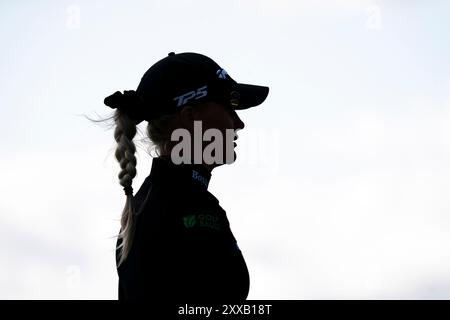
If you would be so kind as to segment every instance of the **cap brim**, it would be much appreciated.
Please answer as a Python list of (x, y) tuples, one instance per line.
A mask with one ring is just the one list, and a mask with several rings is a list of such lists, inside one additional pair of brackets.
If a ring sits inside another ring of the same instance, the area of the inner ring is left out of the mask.
[(240, 97), (238, 106), (235, 107), (236, 110), (240, 110), (249, 108), (257, 106), (263, 103), (267, 97), (269, 92), (269, 87), (247, 84), (237, 83), (234, 85), (234, 89), (239, 92)]

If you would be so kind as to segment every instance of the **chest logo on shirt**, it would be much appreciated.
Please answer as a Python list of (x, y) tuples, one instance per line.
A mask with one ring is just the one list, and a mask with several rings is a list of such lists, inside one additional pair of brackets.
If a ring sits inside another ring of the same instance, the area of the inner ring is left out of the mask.
[(184, 226), (187, 228), (202, 227), (206, 227), (211, 228), (217, 230), (221, 230), (221, 227), (219, 221), (219, 217), (207, 214), (194, 214), (183, 217)]

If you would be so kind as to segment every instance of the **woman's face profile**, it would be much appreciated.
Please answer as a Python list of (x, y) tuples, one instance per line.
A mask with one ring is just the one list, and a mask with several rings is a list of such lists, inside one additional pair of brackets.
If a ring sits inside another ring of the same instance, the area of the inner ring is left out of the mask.
[[(223, 154), (225, 158), (227, 144), (232, 145), (234, 150), (233, 142), (232, 141), (236, 139), (233, 134), (226, 134), (227, 130), (235, 130), (235, 131), (243, 129), (245, 125), (236, 112), (232, 107), (222, 103), (212, 101), (208, 101), (198, 106), (185, 106), (179, 113), (178, 122), (180, 126), (189, 130), (190, 132), (194, 132), (194, 121), (201, 121), (202, 135), (209, 129), (216, 129), (221, 132), (223, 139)], [(203, 141), (203, 150), (212, 141)], [(234, 151), (233, 162), (236, 158), (236, 155)]]

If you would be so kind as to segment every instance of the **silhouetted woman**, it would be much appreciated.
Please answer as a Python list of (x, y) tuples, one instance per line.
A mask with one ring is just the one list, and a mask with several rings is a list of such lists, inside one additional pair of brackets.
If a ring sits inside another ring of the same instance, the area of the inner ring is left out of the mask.
[[(246, 300), (249, 290), (249, 274), (244, 258), (231, 231), (226, 213), (221, 207), (217, 198), (208, 191), (212, 168), (235, 161), (234, 145), (235, 132), (245, 127), (235, 111), (260, 105), (268, 95), (269, 87), (237, 83), (213, 60), (201, 54), (188, 52), (176, 54), (172, 52), (153, 65), (143, 76), (136, 90), (118, 91), (103, 100), (106, 105), (117, 110), (113, 116), (116, 124), (114, 136), (118, 144), (115, 155), (121, 166), (119, 180), (124, 189), (127, 198), (121, 221), (121, 227), (117, 242), (116, 259), (119, 281), (119, 300), (149, 300), (189, 302), (198, 301), (220, 302)], [(150, 173), (133, 198), (132, 180), (136, 175), (135, 146), (133, 142), (137, 125), (144, 120), (148, 121), (147, 135), (156, 148), (158, 157), (153, 158)]]

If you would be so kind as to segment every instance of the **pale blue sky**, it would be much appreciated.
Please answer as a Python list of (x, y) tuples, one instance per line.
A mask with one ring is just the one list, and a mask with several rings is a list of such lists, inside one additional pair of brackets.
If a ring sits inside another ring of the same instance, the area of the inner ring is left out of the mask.
[[(3, 1), (0, 5), (0, 121), (2, 178), (0, 208), (0, 247), (6, 255), (0, 264), (0, 298), (117, 299), (117, 278), (114, 262), (114, 241), (125, 199), (117, 178), (120, 168), (113, 155), (115, 144), (111, 131), (92, 124), (81, 116), (110, 116), (111, 109), (102, 104), (104, 97), (116, 91), (135, 89), (147, 68), (170, 52), (198, 52), (211, 57), (237, 81), (270, 86), (269, 96), (263, 106), (239, 112), (247, 127), (239, 133), (236, 164), (214, 169), (210, 188), (227, 213), (234, 234), (245, 257), (251, 276), (249, 299), (383, 299), (450, 298), (450, 168), (450, 44), (448, 40), (450, 3), (444, 0), (422, 1), (343, 0), (153, 1)], [(137, 176), (132, 184), (136, 191), (150, 171), (151, 159), (139, 145)]]

